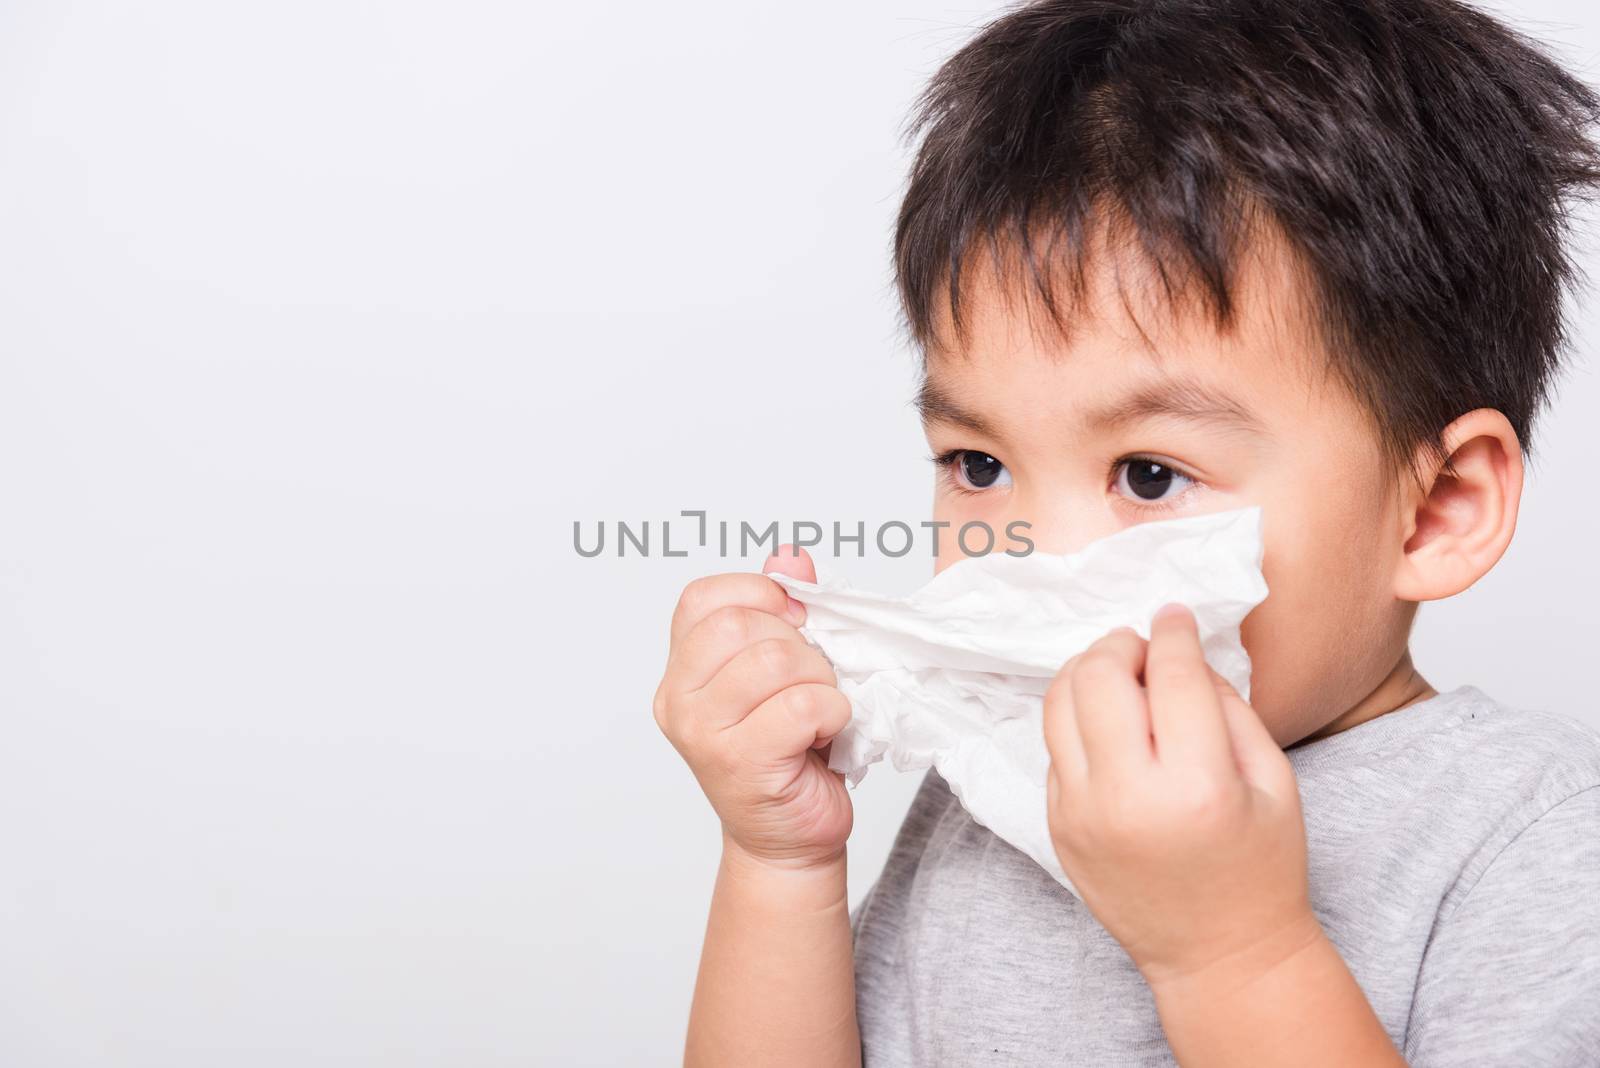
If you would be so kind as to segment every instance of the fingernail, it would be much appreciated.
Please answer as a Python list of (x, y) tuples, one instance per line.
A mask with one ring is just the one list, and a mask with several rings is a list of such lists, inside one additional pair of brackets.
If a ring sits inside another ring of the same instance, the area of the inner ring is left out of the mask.
[(1156, 613), (1154, 619), (1158, 620), (1170, 617), (1180, 617), (1189, 614), (1187, 607), (1179, 603), (1173, 602), (1163, 605)]

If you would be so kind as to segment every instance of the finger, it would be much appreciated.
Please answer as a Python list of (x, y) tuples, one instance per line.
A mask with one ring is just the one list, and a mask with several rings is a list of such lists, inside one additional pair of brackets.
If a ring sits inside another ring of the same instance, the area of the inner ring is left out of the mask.
[(1228, 728), (1235, 761), (1242, 778), (1275, 797), (1288, 790), (1298, 791), (1291, 765), (1283, 750), (1253, 707), (1243, 700), (1227, 680), (1213, 672), (1213, 678)]
[[(814, 584), (817, 579), (814, 563), (808, 553), (801, 547), (786, 544), (781, 546), (763, 563), (762, 574), (780, 574)], [(802, 602), (788, 596), (789, 611), (797, 617), (797, 624), (805, 621), (805, 610)]]
[(1072, 697), (1071, 669), (1077, 658), (1073, 658), (1066, 663), (1051, 682), (1044, 698), (1043, 725), (1044, 738), (1054, 775), (1070, 783), (1084, 783), (1087, 779), (1088, 767)]
[(765, 639), (739, 651), (702, 687), (691, 693), (693, 707), (711, 725), (721, 727), (739, 721), (764, 701), (789, 686), (807, 682), (833, 685), (837, 681), (832, 667), (818, 649), (804, 643), (781, 639)]
[(1090, 778), (1122, 776), (1147, 768), (1153, 759), (1149, 718), (1144, 691), (1137, 680), (1145, 658), (1145, 642), (1130, 629), (1121, 627), (1095, 642), (1077, 661), (1070, 674), (1073, 703)]
[(1145, 674), (1157, 759), (1166, 766), (1183, 766), (1230, 773), (1235, 769), (1228, 730), (1210, 669), (1203, 658), (1195, 618), (1186, 607), (1169, 604), (1158, 611), (1152, 622)]
[(785, 544), (781, 546), (764, 562), (762, 570), (764, 574), (779, 573), (808, 582), (816, 583), (816, 575), (814, 563), (805, 549), (794, 545)]
[(670, 642), (673, 650), (710, 615), (722, 608), (739, 607), (762, 611), (798, 626), (804, 619), (803, 609), (775, 582), (765, 576), (746, 572), (738, 572), (706, 576), (688, 583), (680, 596), (671, 621)]
[(777, 764), (800, 755), (837, 735), (851, 719), (851, 707), (848, 699), (836, 687), (819, 683), (803, 683), (783, 689), (766, 700), (726, 732), (729, 744), (740, 757), (758, 765)]
[(703, 619), (684, 637), (669, 661), (666, 674), (668, 692), (687, 692), (701, 688), (742, 650), (759, 642), (776, 639), (805, 646), (805, 640), (794, 626), (764, 611), (736, 605), (719, 608)]

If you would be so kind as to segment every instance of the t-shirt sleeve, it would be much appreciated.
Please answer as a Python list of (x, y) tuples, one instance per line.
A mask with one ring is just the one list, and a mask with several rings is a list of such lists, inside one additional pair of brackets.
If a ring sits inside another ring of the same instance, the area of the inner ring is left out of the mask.
[(1501, 850), (1430, 940), (1422, 961), (1406, 1038), (1405, 1057), (1414, 1068), (1495, 1065), (1589, 1067), (1600, 1065), (1600, 785), (1570, 795), (1526, 827)]

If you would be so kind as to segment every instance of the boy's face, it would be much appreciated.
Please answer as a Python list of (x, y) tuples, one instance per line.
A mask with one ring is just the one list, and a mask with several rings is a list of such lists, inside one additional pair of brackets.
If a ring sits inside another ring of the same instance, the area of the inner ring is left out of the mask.
[(1374, 427), (1355, 397), (1332, 375), (1306, 319), (1300, 284), (1276, 245), (1262, 244), (1242, 262), (1233, 330), (1220, 336), (1200, 309), (1182, 301), (1173, 310), (1149, 296), (1149, 276), (1125, 260), (1116, 266), (1126, 282), (1127, 304), (1119, 297), (1105, 255), (1092, 258), (1084, 304), (1069, 317), (1070, 339), (1031, 329), (1021, 296), (1008, 303), (987, 270), (962, 275), (966, 341), (955, 351), (930, 350), (923, 398), (926, 434), (934, 456), (952, 458), (938, 468), (934, 518), (952, 525), (940, 530), (938, 569), (964, 557), (953, 536), (962, 523), (981, 520), (995, 530), (1003, 549), (1007, 522), (1026, 519), (1037, 551), (1064, 552), (1133, 524), (1258, 505), (1264, 510), (1266, 600), (1243, 623), (1243, 641), (1253, 660), (1252, 704), (1281, 745), (1292, 744), (1352, 708), (1386, 679), (1404, 654), (1413, 608), (1392, 592), (1403, 539), (1398, 496), (1385, 466)]

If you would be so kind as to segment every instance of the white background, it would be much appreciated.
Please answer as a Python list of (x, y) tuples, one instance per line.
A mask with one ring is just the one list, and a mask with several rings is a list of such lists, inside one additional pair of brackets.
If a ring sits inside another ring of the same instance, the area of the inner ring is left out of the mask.
[[(889, 232), (906, 161), (898, 127), (919, 84), (992, 8), (941, 3), (689, 4), (10, 2), (0, 9), (0, 1058), (8, 1066), (667, 1064), (677, 1060), (717, 851), (716, 821), (648, 712), (676, 591), (695, 574), (747, 565), (708, 557), (580, 560), (572, 548), (572, 521), (663, 520), (691, 507), (731, 520), (916, 520), (926, 515), (931, 476), (909, 407), (914, 362), (899, 340), (887, 269)], [(1595, 723), (1597, 376), (1590, 352), (1600, 329), (1589, 299), (1574, 309), (1577, 363), (1547, 423), (1517, 542), (1500, 568), (1468, 595), (1424, 611), (1416, 645), (1422, 670), (1441, 687), (1471, 681), (1510, 703), (1558, 709)], [(875, 876), (917, 777), (878, 770), (858, 792), (851, 889), (858, 898)], [(1590, 74), (1600, 25), (1555, 1), (1518, 5), (1519, 20)], [(867, 560), (836, 568), (865, 585), (909, 590), (930, 562)]]

